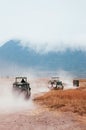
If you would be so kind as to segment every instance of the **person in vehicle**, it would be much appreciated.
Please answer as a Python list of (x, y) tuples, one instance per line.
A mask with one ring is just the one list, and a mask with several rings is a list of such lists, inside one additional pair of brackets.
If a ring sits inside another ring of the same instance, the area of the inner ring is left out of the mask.
[(23, 79), (22, 77), (21, 83), (25, 83), (24, 77)]

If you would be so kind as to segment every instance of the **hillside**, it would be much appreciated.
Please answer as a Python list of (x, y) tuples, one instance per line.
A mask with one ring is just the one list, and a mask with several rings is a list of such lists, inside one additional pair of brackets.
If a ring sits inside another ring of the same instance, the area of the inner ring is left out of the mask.
[(31, 48), (22, 47), (20, 43), (20, 41), (16, 41), (12, 40), (9, 41), (2, 46), (0, 48), (0, 64), (4, 63), (2, 61), (8, 62), (9, 63), (13, 63), (20, 66), (31, 67), (38, 68), (44, 70), (52, 70), (54, 71), (60, 69), (73, 72), (77, 74), (83, 73), (85, 76), (86, 60), (86, 52), (79, 51), (75, 51), (67, 50), (64, 52), (51, 52), (43, 54), (38, 53)]

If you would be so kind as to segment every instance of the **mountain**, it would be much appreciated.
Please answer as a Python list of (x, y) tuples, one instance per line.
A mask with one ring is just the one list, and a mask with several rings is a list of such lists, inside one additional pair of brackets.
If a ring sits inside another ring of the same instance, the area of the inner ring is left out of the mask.
[(31, 48), (22, 47), (20, 43), (20, 41), (11, 40), (9, 41), (2, 46), (0, 48), (0, 64), (4, 63), (2, 62), (4, 61), (11, 64), (15, 64), (20, 66), (36, 68), (44, 70), (50, 70), (54, 71), (60, 69), (73, 72), (79, 74), (83, 73), (85, 76), (86, 72), (85, 73), (86, 69), (86, 52), (83, 52), (79, 50), (77, 51), (66, 50), (65, 52), (51, 52), (43, 54), (38, 53)]
[(24, 48), (20, 45), (20, 41), (15, 41), (11, 40), (9, 41), (2, 46), (0, 48), (0, 59), (2, 59), (8, 62), (18, 64), (22, 66), (22, 65), (29, 66), (31, 65), (29, 64), (33, 65), (35, 63), (35, 59), (33, 61), (33, 57), (34, 59), (36, 55), (37, 54), (33, 51), (31, 50), (33, 49)]

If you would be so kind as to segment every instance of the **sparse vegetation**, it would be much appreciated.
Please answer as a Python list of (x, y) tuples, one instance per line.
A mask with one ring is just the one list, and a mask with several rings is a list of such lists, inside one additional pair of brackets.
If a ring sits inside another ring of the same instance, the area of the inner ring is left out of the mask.
[(75, 90), (63, 90), (65, 91), (60, 90), (56, 91), (54, 90), (47, 93), (42, 96), (38, 97), (37, 96), (34, 100), (39, 103), (39, 104), (44, 105), (52, 110), (56, 110), (67, 111), (71, 111), (75, 113), (77, 112), (78, 113), (81, 115), (86, 114), (86, 93), (85, 89), (83, 92), (83, 89), (77, 89)]

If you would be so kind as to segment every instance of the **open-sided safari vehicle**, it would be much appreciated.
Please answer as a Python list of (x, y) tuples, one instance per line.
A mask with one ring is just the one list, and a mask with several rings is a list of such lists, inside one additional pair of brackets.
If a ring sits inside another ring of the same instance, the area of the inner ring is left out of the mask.
[(48, 82), (49, 86), (50, 89), (53, 90), (59, 90), (64, 88), (62, 81), (59, 80), (59, 77), (52, 77), (50, 81)]
[(31, 90), (30, 85), (27, 81), (27, 78), (25, 77), (17, 77), (16, 76), (15, 81), (13, 84), (13, 89), (14, 91), (18, 91), (20, 94), (21, 92), (24, 93), (25, 97), (28, 98), (29, 98), (31, 94)]

